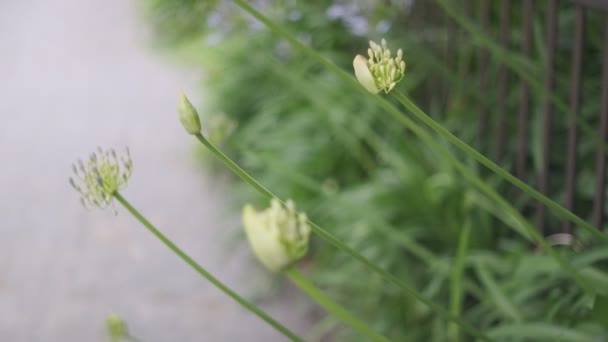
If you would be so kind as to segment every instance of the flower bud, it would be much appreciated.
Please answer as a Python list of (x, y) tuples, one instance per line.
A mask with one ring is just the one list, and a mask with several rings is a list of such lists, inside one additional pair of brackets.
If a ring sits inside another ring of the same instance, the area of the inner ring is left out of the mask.
[(353, 62), (356, 77), (363, 86), (369, 91), (375, 94), (382, 90), (386, 93), (390, 92), (404, 76), (406, 64), (403, 60), (403, 51), (399, 48), (395, 57), (392, 56), (391, 52), (388, 48), (386, 40), (382, 39), (381, 44), (370, 41), (370, 47), (368, 50), (369, 60), (366, 60), (363, 56), (357, 55)]
[(124, 338), (128, 336), (126, 324), (123, 321), (117, 314), (109, 314), (106, 318), (106, 323), (107, 331), (111, 341), (120, 341)]
[(178, 104), (177, 108), (179, 116), (179, 119), (185, 130), (190, 134), (195, 134), (200, 133), (201, 129), (201, 125), (198, 113), (194, 107), (182, 91), (179, 92), (178, 99)]
[(250, 205), (246, 205), (243, 210), (243, 222), (246, 235), (254, 253), (260, 262), (270, 270), (276, 272), (281, 270), (305, 255), (308, 249), (308, 242), (311, 229), (304, 214), (297, 213), (292, 201), (288, 200), (285, 207), (276, 199), (272, 199), (270, 208), (258, 212)]
[(353, 65), (356, 77), (359, 82), (370, 92), (376, 94), (381, 91), (377, 86), (373, 75), (368, 66), (366, 58), (361, 55), (357, 55), (353, 61)]

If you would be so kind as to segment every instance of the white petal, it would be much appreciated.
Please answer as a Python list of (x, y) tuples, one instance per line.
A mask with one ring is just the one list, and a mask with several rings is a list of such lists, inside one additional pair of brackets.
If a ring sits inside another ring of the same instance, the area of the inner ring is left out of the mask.
[(357, 55), (353, 61), (353, 65), (356, 77), (359, 82), (369, 91), (374, 94), (376, 94), (381, 90), (377, 86), (373, 76), (367, 64), (367, 60), (362, 55)]

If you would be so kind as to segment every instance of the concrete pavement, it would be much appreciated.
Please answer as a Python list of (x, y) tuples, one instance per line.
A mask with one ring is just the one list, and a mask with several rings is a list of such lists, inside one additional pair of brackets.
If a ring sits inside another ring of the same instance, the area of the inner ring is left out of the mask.
[[(104, 341), (104, 316), (115, 311), (127, 321), (133, 333), (144, 341), (283, 341), (282, 336), (203, 280), (172, 254), (121, 208), (117, 217), (110, 211), (87, 211), (81, 207), (77, 195), (68, 185), (71, 163), (93, 151), (96, 146), (122, 148), (129, 145), (134, 163), (134, 175), (123, 195), (197, 260), (224, 281), (246, 295), (251, 295), (257, 287), (270, 285), (270, 278), (251, 259), (247, 246), (233, 239), (240, 220), (226, 213), (229, 191), (222, 180), (205, 174), (192, 157), (193, 139), (184, 133), (175, 113), (177, 91), (183, 87), (196, 103), (196, 78), (187, 70), (163, 61), (145, 48), (146, 29), (132, 3), (122, 0), (35, 0), (13, 1), (0, 1), (0, 247), (0, 341)], [(289, 288), (260, 302), (265, 309), (299, 333), (305, 329), (303, 309)]]

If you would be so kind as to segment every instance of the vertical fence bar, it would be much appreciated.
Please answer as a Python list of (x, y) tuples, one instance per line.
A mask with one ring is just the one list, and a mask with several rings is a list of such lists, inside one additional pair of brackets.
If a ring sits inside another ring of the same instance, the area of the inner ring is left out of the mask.
[[(596, 191), (594, 200), (593, 219), (593, 223), (598, 229), (602, 229), (604, 221), (604, 214), (606, 178), (606, 156), (601, 146), (596, 153)], [(602, 142), (606, 142), (608, 135), (608, 15), (605, 15), (604, 26), (604, 38), (602, 72), (601, 108), (600, 115), (600, 122), (599, 133)]]
[[(518, 150), (516, 164), (516, 174), (521, 180), (525, 179), (528, 154), (529, 117), (530, 99), (530, 88), (526, 81), (521, 81), (519, 110), (518, 123)], [(522, 9), (523, 13), (522, 32), (522, 52), (527, 59), (531, 59), (532, 39), (532, 28), (533, 6), (533, 0), (524, 0)]]
[[(580, 5), (576, 6), (574, 39), (572, 59), (571, 78), (570, 108), (574, 114), (578, 115), (580, 108), (582, 91), (582, 74), (583, 72), (582, 65), (584, 51), (585, 13), (585, 9)], [(573, 211), (576, 198), (577, 153), (578, 135), (576, 120), (572, 118), (569, 123), (568, 130), (567, 160), (566, 169), (565, 202), (565, 206), (568, 210)], [(569, 234), (572, 230), (572, 222), (566, 219), (563, 224), (563, 231)]]
[[(479, 53), (480, 90), (487, 95), (488, 83), (488, 74), (489, 54), (487, 49), (482, 48)], [(478, 136), (480, 143), (480, 149), (484, 149), (485, 138), (487, 133), (488, 121), (488, 108), (486, 104), (482, 104), (481, 107), (479, 119), (479, 131)], [(490, 12), (490, 4), (489, 0), (481, 0), (480, 5), (480, 21), (482, 32), (488, 32), (489, 28)]]
[[(459, 37), (458, 28), (456, 22), (448, 15), (444, 13), (444, 21), (447, 34), (444, 49), (444, 65), (454, 71), (458, 65), (457, 61)], [(451, 88), (449, 82), (443, 82), (442, 85), (443, 99), (442, 97), (441, 111), (443, 114), (447, 113), (448, 103), (450, 97)]]
[[(507, 92), (508, 86), (508, 71), (506, 66), (503, 62), (499, 67), (498, 78), (498, 89), (496, 131), (496, 162), (501, 163), (504, 158), (506, 127), (505, 117)], [(508, 50), (509, 46), (511, 7), (511, 0), (502, 0), (501, 4), (500, 25), (500, 45), (506, 50)]]
[[(546, 74), (544, 84), (544, 88), (548, 93), (552, 93), (554, 88), (554, 76), (555, 54), (557, 30), (557, 0), (547, 0), (547, 18), (546, 27), (547, 47)], [(539, 190), (543, 195), (548, 195), (549, 185), (550, 161), (551, 139), (552, 115), (552, 107), (550, 99), (547, 96), (544, 100), (544, 105), (542, 121), (542, 158), (539, 182)], [(547, 216), (547, 208), (539, 202), (538, 205), (538, 228), (542, 233), (545, 229)]]

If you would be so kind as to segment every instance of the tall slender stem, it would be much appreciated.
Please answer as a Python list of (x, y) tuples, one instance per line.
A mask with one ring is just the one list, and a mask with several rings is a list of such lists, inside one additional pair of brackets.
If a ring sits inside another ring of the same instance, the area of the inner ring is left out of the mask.
[[(310, 225), (313, 232), (323, 239), (360, 262), (371, 270), (377, 273), (387, 280), (396, 285), (402, 290), (426, 305), (442, 317), (459, 325), (463, 330), (480, 339), (486, 341), (490, 340), (486, 335), (460, 318), (454, 316), (447, 310), (424, 296), (415, 289), (406, 284), (405, 282), (381, 268), (355, 250), (346, 245), (330, 233), (309, 219), (307, 220)], [(195, 134), (197, 139), (228, 166), (231, 170), (269, 199), (275, 198), (283, 204), (282, 200), (273, 194), (242, 169), (227, 156), (211, 143), (201, 134)]]
[(373, 330), (366, 324), (355, 317), (348, 311), (344, 308), (325, 295), (312, 283), (305, 278), (298, 270), (293, 267), (290, 267), (284, 271), (285, 273), (292, 282), (329, 312), (365, 336), (371, 341), (384, 342), (389, 342), (390, 340)]
[[(518, 226), (524, 229), (520, 232), (540, 245), (548, 254), (552, 256), (569, 275), (587, 292), (591, 293), (596, 292), (571, 264), (570, 262), (563, 257), (549, 244), (532, 224), (522, 216), (520, 212), (516, 209), (508, 202), (495, 190), (474, 173), (466, 166), (433, 139), (428, 133), (412, 123), (409, 118), (402, 116), (405, 122), (411, 125), (412, 130), (420, 131), (415, 133), (427, 144), (440, 154), (442, 158), (451, 162), (462, 175), (502, 209), (507, 215), (517, 222)], [(424, 117), (438, 125), (441, 126), (414, 105), (404, 96), (397, 92), (395, 96), (404, 105), (412, 105), (417, 109), (418, 113), (416, 116)]]
[(458, 148), (495, 173), (528, 194), (528, 195), (544, 204), (560, 216), (566, 219), (570, 220), (605, 242), (608, 242), (608, 235), (601, 232), (596, 228), (557, 203), (533, 188), (513, 175), (508, 171), (499, 166), (472, 147), (457, 137), (425, 113), (408, 98), (396, 89), (393, 94), (396, 99), (404, 106), (418, 119), (449, 141)]
[(302, 341), (302, 339), (264, 312), (229, 288), (213, 276), (181, 249), (155, 227), (141, 214), (119, 193), (115, 192), (113, 195), (122, 205), (156, 237), (179, 257), (198, 273), (219, 289), (250, 311), (265, 321), (292, 341)]

